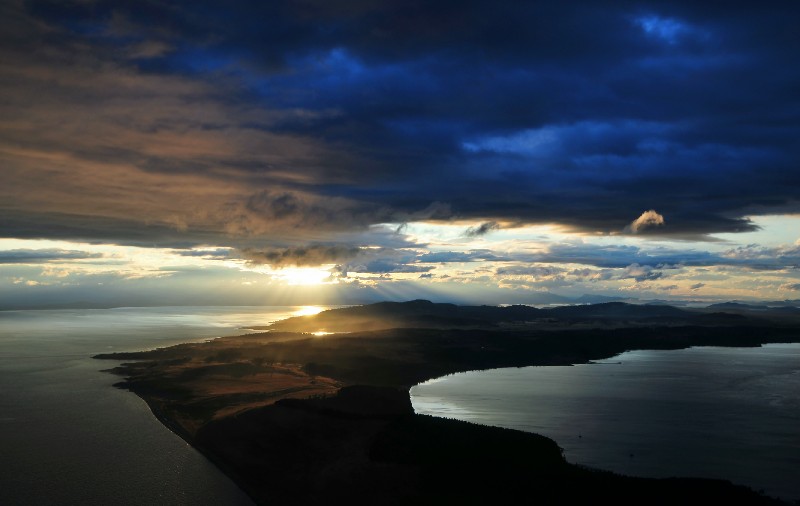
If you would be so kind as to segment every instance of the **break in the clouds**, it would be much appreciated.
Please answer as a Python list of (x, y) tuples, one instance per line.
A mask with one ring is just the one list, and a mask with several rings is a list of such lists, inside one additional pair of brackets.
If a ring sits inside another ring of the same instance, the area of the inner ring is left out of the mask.
[[(652, 1), (492, 2), (349, 1), (199, 2), (9, 0), (0, 9), (0, 237), (184, 250), (187, 258), (279, 267), (335, 265), (340, 273), (431, 275), (429, 281), (484, 275), (462, 266), (441, 273), (442, 265), (493, 263), (494, 270), (516, 268), (515, 262), (574, 262), (604, 270), (657, 264), (649, 256), (685, 266), (716, 265), (750, 269), (757, 263), (774, 271), (791, 268), (791, 254), (769, 250), (797, 239), (793, 236), (751, 247), (735, 238), (758, 234), (764, 217), (800, 214), (800, 77), (797, 3)], [(413, 235), (403, 224), (458, 228), (446, 237)], [(593, 249), (576, 246), (575, 237), (612, 237), (617, 243), (591, 243)], [(679, 290), (704, 282), (703, 294), (715, 285), (700, 279), (676, 284)], [(660, 254), (648, 241), (659, 241), (673, 253)], [(644, 274), (626, 279), (658, 284)], [(524, 235), (537, 226), (548, 233)]]

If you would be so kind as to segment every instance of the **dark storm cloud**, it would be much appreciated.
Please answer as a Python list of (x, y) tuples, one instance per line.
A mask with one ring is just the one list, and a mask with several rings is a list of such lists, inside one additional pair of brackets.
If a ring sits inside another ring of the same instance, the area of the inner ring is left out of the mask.
[(17, 237), (68, 237), (143, 243), (227, 244), (326, 241), (339, 233), (363, 230), (375, 223), (460, 218), (489, 223), (559, 223), (582, 231), (619, 233), (645, 210), (655, 209), (666, 219), (663, 226), (643, 226), (640, 232), (694, 240), (712, 233), (755, 230), (747, 215), (800, 211), (800, 96), (800, 38), (795, 26), (800, 10), (798, 3), (648, 1), (498, 2), (347, 1), (261, 2), (172, 2), (99, 0), (94, 2), (7, 1), (0, 22), (1, 90), (0, 175), (1, 235)]

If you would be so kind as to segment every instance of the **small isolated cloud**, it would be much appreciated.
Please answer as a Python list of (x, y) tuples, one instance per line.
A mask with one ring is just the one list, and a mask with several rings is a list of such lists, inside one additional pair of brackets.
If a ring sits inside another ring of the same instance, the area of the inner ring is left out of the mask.
[(788, 283), (783, 285), (779, 288), (783, 291), (800, 291), (800, 283)]
[(664, 218), (662, 215), (651, 209), (646, 211), (639, 217), (626, 227), (624, 231), (636, 234), (651, 228), (663, 226), (665, 222)]
[(663, 277), (663, 272), (657, 270), (651, 266), (647, 265), (641, 265), (634, 263), (624, 268), (620, 275), (620, 279), (633, 279), (637, 282), (650, 281)]
[(498, 230), (502, 227), (495, 221), (490, 221), (481, 224), (476, 227), (470, 227), (466, 230), (464, 235), (467, 237), (476, 237), (483, 236), (493, 231)]
[(694, 292), (698, 291), (701, 288), (707, 285), (704, 284), (706, 283), (697, 283), (690, 286), (690, 290)]

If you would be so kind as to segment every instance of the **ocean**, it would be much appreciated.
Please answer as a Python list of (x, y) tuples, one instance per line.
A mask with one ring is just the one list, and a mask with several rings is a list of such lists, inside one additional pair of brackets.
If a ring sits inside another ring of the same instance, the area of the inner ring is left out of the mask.
[(689, 476), (726, 479), (786, 500), (800, 500), (800, 482), (797, 478), (800, 467), (800, 344), (772, 344), (757, 348), (702, 347), (668, 351), (631, 351), (597, 363), (571, 366), (510, 368), (454, 374), (412, 387), (412, 403), (416, 412), (538, 433), (554, 439), (563, 449), (567, 461), (629, 475), (651, 477)]
[(116, 351), (134, 351), (240, 333), (249, 325), (262, 325), (293, 315), (297, 307), (163, 307), (71, 310), (0, 311), (0, 505), (36, 505), (76, 504), (87, 505), (252, 505), (251, 499), (204, 457), (157, 421), (141, 398), (111, 386), (121, 378), (100, 370), (113, 367), (120, 362), (91, 359), (93, 354)]

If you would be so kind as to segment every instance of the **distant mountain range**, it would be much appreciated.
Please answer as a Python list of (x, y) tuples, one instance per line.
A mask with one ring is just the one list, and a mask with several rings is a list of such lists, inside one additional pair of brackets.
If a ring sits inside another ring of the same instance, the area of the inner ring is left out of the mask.
[(715, 304), (707, 308), (687, 309), (661, 304), (632, 304), (619, 302), (539, 308), (523, 305), (501, 306), (462, 306), (446, 303), (436, 303), (426, 300), (415, 300), (406, 302), (384, 302), (324, 311), (316, 315), (290, 318), (262, 328), (277, 331), (306, 332), (344, 332), (367, 331), (391, 328), (521, 328), (556, 328), (579, 325), (611, 326), (678, 325), (726, 326), (731, 325), (763, 325), (794, 316), (800, 317), (800, 309), (786, 306), (775, 308), (737, 303)]
[[(757, 311), (774, 310), (778, 308), (800, 308), (800, 299), (776, 301), (733, 301), (714, 303), (692, 300), (643, 300), (627, 297), (592, 294), (584, 294), (578, 297), (568, 297), (547, 292), (526, 295), (524, 302), (525, 306), (547, 307), (577, 305), (584, 306), (615, 302), (623, 302), (631, 305), (658, 306), (669, 306), (695, 309), (704, 307), (716, 311)], [(150, 298), (105, 298), (101, 300), (85, 299), (68, 301), (50, 300), (41, 300), (34, 302), (27, 300), (16, 300), (12, 302), (0, 300), (0, 310), (86, 309), (105, 309), (121, 307), (200, 306), (226, 305), (233, 306), (242, 305), (247, 306), (272, 305), (261, 301), (239, 299), (222, 302), (209, 295), (199, 301), (189, 298), (168, 303)], [(343, 300), (336, 303), (341, 305), (362, 304), (371, 305), (379, 302), (372, 300)], [(293, 300), (280, 303), (276, 305), (301, 305), (309, 303)], [(478, 306), (462, 306), (466, 307), (480, 307)]]

